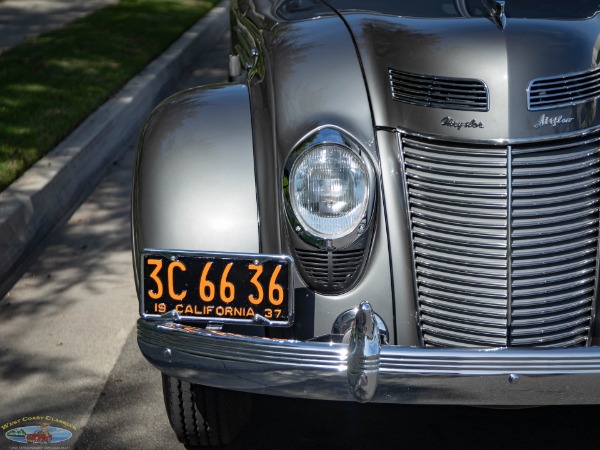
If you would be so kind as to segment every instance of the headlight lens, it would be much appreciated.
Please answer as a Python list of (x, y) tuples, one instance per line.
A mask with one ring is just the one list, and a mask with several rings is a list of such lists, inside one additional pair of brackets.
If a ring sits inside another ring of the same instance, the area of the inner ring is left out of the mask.
[(296, 161), (290, 173), (290, 196), (293, 208), (299, 221), (311, 233), (322, 238), (335, 239), (347, 235), (357, 227), (365, 214), (369, 197), (369, 175), (364, 162), (355, 152), (336, 144), (324, 144), (315, 147), (300, 156)]

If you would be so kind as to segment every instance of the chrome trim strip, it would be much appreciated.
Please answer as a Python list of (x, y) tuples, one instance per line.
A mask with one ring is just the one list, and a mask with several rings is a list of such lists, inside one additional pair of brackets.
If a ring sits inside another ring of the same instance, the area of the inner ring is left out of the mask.
[(417, 333), (420, 345), (424, 345), (424, 339), (419, 306), (419, 292), (417, 278), (416, 260), (417, 254), (414, 240), (413, 221), (411, 217), (411, 212), (408, 189), (408, 184), (406, 172), (406, 167), (402, 140), (403, 132), (397, 129), (396, 134), (398, 154), (398, 158), (401, 172), (402, 186), (404, 195), (405, 215), (407, 221), (406, 225), (408, 232), (409, 239), (411, 250), (411, 259), (412, 265), (411, 269), (413, 282), (413, 287), (415, 295), (413, 300), (414, 300), (415, 311), (417, 312), (416, 317)]
[[(439, 404), (490, 405), (600, 404), (600, 347), (545, 349), (454, 349), (418, 348), (381, 345), (378, 387), (372, 402)], [(172, 322), (152, 322), (139, 319), (138, 324), (138, 342), (145, 357), (163, 372), (191, 382), (229, 389), (283, 396), (292, 396), (336, 400), (353, 400), (347, 382), (348, 345), (339, 343), (307, 342), (244, 336), (179, 325)], [(517, 386), (512, 375), (516, 374), (521, 381)]]
[(517, 145), (527, 143), (531, 143), (533, 144), (570, 138), (574, 138), (594, 133), (600, 129), (600, 125), (598, 125), (593, 127), (580, 130), (563, 133), (558, 133), (542, 137), (510, 139), (462, 139), (459, 137), (453, 137), (444, 135), (421, 133), (416, 131), (406, 130), (399, 130), (397, 131), (409, 133), (412, 136), (424, 139), (445, 140), (443, 141), (468, 144), (495, 145)]
[[(593, 337), (594, 331), (594, 326), (596, 322), (597, 309), (599, 304), (598, 297), (598, 292), (600, 280), (600, 226), (597, 227), (598, 232), (597, 239), (596, 262), (596, 270), (595, 277), (596, 281), (594, 284), (594, 290), (592, 294), (591, 308), (590, 321), (590, 327), (587, 340), (586, 345), (591, 345)], [(600, 209), (598, 215), (598, 219), (600, 222)]]

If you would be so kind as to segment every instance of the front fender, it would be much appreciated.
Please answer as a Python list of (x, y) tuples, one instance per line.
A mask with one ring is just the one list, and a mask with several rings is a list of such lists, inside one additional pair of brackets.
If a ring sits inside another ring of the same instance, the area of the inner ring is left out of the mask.
[(152, 113), (145, 126), (137, 153), (134, 176), (132, 204), (132, 219), (134, 262), (136, 282), (139, 287), (139, 273), (137, 266), (141, 250), (145, 248), (243, 252), (259, 252), (259, 242), (251, 117), (248, 90), (245, 85), (224, 84), (195, 88), (178, 93), (161, 103)]

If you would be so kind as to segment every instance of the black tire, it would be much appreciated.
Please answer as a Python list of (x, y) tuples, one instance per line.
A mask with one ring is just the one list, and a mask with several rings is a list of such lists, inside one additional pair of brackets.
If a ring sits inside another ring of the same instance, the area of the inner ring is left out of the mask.
[(192, 384), (167, 375), (162, 374), (164, 400), (169, 421), (179, 440), (188, 448), (198, 448), (229, 445), (249, 420), (252, 407), (251, 394), (214, 388), (206, 386)]

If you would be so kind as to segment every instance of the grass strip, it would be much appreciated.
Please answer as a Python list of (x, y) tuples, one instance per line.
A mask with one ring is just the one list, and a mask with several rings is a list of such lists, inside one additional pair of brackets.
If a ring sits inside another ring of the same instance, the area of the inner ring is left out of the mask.
[(4, 189), (32, 165), (51, 150), (87, 117), (163, 51), (212, 7), (219, 0), (122, 0), (118, 3), (97, 11), (62, 28), (39, 36), (0, 55), (0, 190)]

